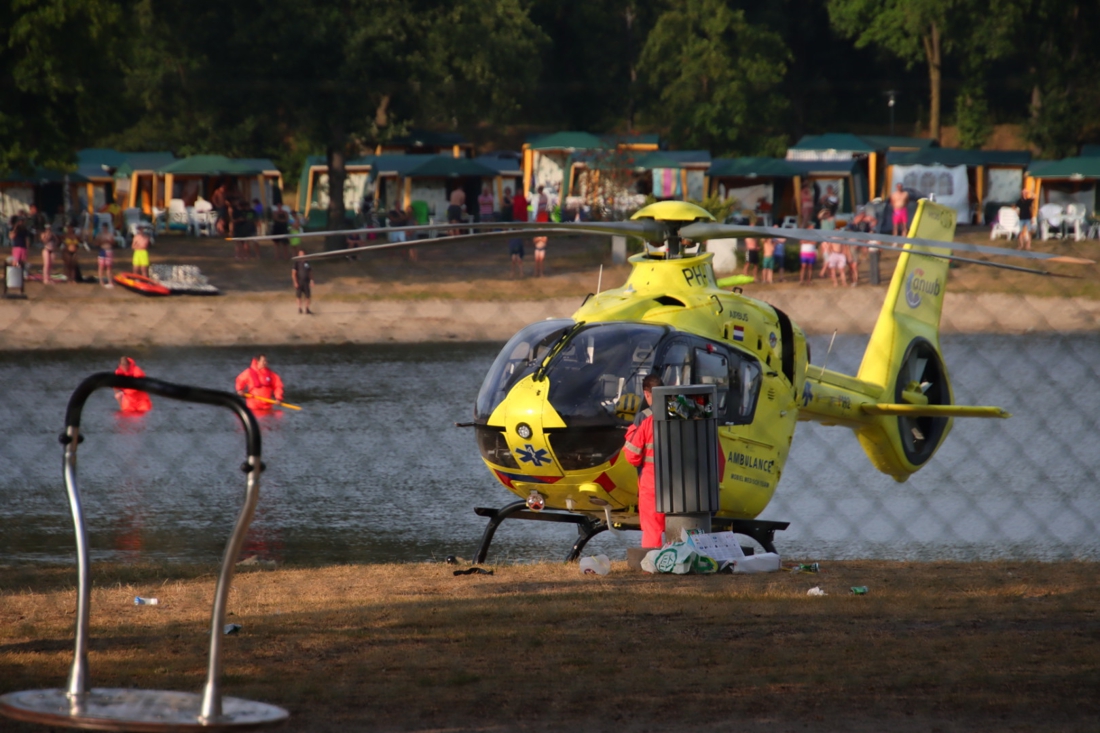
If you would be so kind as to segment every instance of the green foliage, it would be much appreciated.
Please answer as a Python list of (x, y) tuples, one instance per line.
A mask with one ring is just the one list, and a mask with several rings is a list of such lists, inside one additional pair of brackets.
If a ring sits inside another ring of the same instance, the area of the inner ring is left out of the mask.
[(101, 0), (14, 0), (0, 7), (0, 116), (0, 170), (26, 170), (36, 165), (64, 169), (72, 164), (77, 149), (116, 122), (120, 71), (118, 39), (122, 34), (123, 12), (118, 3)]
[(1078, 137), (1086, 122), (1084, 111), (1078, 99), (1064, 89), (1056, 87), (1041, 96), (1042, 103), (1035, 111), (1034, 116), (1025, 123), (1024, 130), (1027, 140), (1040, 149), (1040, 158), (1055, 159), (1073, 156), (1077, 153)]
[(1031, 87), (1030, 117), (1023, 128), (1029, 142), (1039, 148), (1041, 158), (1056, 158), (1076, 154), (1079, 142), (1100, 140), (1100, 63), (1100, 4), (1079, 2), (1075, 0), (1031, 0), (1028, 4), (1028, 22), (1020, 24), (1015, 40), (1018, 47), (1028, 51), (1028, 68), (1023, 80)]
[(833, 26), (844, 35), (854, 39), (858, 48), (876, 45), (905, 61), (909, 67), (926, 59), (925, 39), (932, 24), (938, 24), (941, 29), (945, 27), (949, 10), (954, 3), (950, 0), (829, 0), (829, 14)]
[(966, 149), (979, 149), (986, 143), (992, 134), (993, 130), (987, 99), (980, 90), (964, 90), (955, 99), (956, 120), (958, 128), (959, 146)]
[(689, 201), (705, 209), (714, 216), (718, 222), (724, 222), (735, 210), (739, 209), (741, 205), (739, 200), (733, 197), (723, 199), (717, 195), (713, 195), (701, 200), (691, 200)]
[(639, 70), (647, 82), (651, 96), (647, 111), (650, 118), (668, 131), (674, 143), (684, 148), (705, 148), (716, 154), (780, 155), (786, 142), (780, 123), (785, 101), (775, 93), (784, 75), (789, 54), (780, 37), (768, 29), (747, 23), (743, 12), (732, 10), (721, 0), (673, 0), (668, 11), (661, 15), (646, 41), (639, 62)]

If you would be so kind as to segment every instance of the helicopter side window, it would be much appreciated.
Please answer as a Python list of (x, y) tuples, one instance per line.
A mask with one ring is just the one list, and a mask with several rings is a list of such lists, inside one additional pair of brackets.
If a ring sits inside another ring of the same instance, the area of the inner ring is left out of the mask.
[(691, 351), (688, 344), (681, 341), (676, 341), (669, 346), (662, 358), (659, 372), (664, 386), (672, 386), (687, 385), (692, 383), (692, 374)]
[(654, 371), (660, 375), (665, 386), (712, 384), (716, 386), (719, 406), (717, 417), (723, 424), (746, 424), (752, 421), (761, 384), (761, 368), (758, 361), (750, 355), (725, 346), (680, 334), (666, 341)]

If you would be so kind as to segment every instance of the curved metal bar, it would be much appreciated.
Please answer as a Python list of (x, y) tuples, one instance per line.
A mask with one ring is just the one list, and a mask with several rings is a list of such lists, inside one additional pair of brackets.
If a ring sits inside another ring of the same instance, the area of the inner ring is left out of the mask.
[(76, 458), (80, 437), (80, 422), (84, 405), (91, 393), (103, 388), (134, 389), (181, 401), (226, 407), (237, 415), (245, 431), (247, 459), (243, 467), (247, 474), (245, 501), (226, 547), (216, 589), (212, 615), (208, 676), (204, 688), (200, 719), (204, 723), (215, 723), (223, 712), (220, 690), (222, 628), (237, 555), (243, 545), (259, 496), (259, 475), (263, 468), (261, 457), (261, 434), (255, 417), (242, 398), (235, 394), (166, 382), (150, 378), (129, 377), (101, 371), (85, 379), (71, 395), (66, 412), (65, 432), (60, 436), (64, 447), (64, 475), (76, 536), (79, 583), (75, 657), (68, 681), (67, 695), (77, 703), (88, 691), (88, 669), (87, 654), (90, 596), (90, 579), (87, 534), (76, 478)]

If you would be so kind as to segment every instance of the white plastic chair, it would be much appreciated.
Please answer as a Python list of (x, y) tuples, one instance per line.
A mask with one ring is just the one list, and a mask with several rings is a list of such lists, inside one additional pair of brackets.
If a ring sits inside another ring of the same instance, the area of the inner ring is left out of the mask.
[(992, 226), (990, 239), (994, 239), (1003, 235), (1010, 240), (1018, 236), (1021, 230), (1021, 225), (1018, 212), (1014, 208), (1005, 206), (999, 209), (996, 222)]
[(192, 215), (193, 229), (195, 236), (214, 236), (216, 232), (216, 228), (217, 212), (213, 210), (212, 204), (206, 200), (201, 198), (196, 201), (195, 206), (188, 209), (189, 214)]
[(170, 231), (188, 231), (190, 227), (190, 222), (185, 205), (182, 199), (172, 199), (169, 201), (167, 226)]
[(1053, 237), (1062, 238), (1062, 228), (1064, 217), (1064, 210), (1062, 206), (1058, 204), (1046, 204), (1039, 209), (1039, 217), (1041, 237), (1042, 240), (1047, 240)]
[(1086, 226), (1085, 219), (1087, 211), (1085, 205), (1080, 203), (1071, 203), (1066, 206), (1065, 215), (1063, 221), (1063, 225), (1067, 231), (1072, 226), (1074, 233), (1074, 241), (1080, 241), (1085, 238), (1086, 230)]
[(133, 236), (142, 230), (149, 235), (151, 239), (154, 237), (154, 229), (152, 224), (142, 219), (142, 212), (140, 208), (134, 207), (123, 210), (123, 215), (125, 223), (125, 229), (124, 236), (128, 242), (132, 242)]
[(798, 217), (794, 216), (785, 216), (781, 224), (781, 228), (798, 228)]

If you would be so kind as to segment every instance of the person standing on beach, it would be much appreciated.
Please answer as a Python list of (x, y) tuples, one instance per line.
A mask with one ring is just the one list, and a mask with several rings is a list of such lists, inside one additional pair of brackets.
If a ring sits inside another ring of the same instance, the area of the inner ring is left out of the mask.
[(479, 210), (479, 221), (484, 222), (488, 222), (493, 221), (495, 201), (488, 185), (484, 185), (481, 194), (478, 198)]
[(98, 280), (101, 285), (108, 288), (113, 288), (113, 251), (115, 239), (107, 224), (103, 224), (95, 240), (97, 247)]
[(814, 199), (813, 189), (806, 183), (802, 188), (800, 196), (800, 212), (799, 228), (811, 228), (813, 221)]
[[(292, 278), (295, 289), (299, 314), (313, 314), (310, 309), (311, 299), (311, 286), (313, 282), (311, 263), (304, 260), (299, 260), (294, 263), (292, 270)], [(302, 258), (306, 254), (304, 250), (299, 250), (298, 256)]]
[(274, 403), (282, 401), (284, 393), (283, 383), (279, 375), (269, 368), (265, 354), (259, 354), (252, 361), (250, 367), (239, 374), (235, 381), (235, 391), (246, 399), (247, 406), (254, 411), (268, 411), (272, 409)]
[(54, 258), (58, 251), (58, 240), (52, 229), (47, 226), (41, 230), (40, 237), (43, 247), (42, 251), (43, 269), (43, 285), (52, 285), (52, 265)]
[[(816, 263), (817, 247), (815, 242), (807, 240), (800, 240), (800, 259), (801, 267), (799, 279), (799, 285), (812, 283), (814, 275), (814, 268)], [(808, 228), (813, 228), (812, 220)]]
[(80, 238), (76, 235), (74, 227), (70, 224), (65, 227), (64, 234), (62, 241), (62, 248), (63, 268), (67, 283), (73, 283), (80, 282), (78, 255), (80, 244)]
[(18, 267), (26, 268), (27, 259), (29, 232), (26, 222), (22, 216), (12, 216), (11, 223), (11, 232), (10, 237), (12, 244), (12, 252), (13, 264)]
[(908, 213), (909, 193), (905, 191), (901, 183), (895, 185), (895, 189), (890, 195), (890, 202), (893, 212), (893, 217), (892, 219), (894, 236), (906, 236), (908, 231)]
[[(508, 221), (521, 222), (526, 222), (528, 215), (528, 202), (522, 190), (518, 188), (514, 197), (512, 197), (510, 189), (505, 188), (505, 198), (510, 202), (507, 211)], [(524, 278), (523, 260), (524, 256), (524, 239), (520, 237), (509, 238), (509, 252), (513, 277)], [(502, 213), (506, 212), (502, 208)]]
[[(760, 264), (760, 251), (758, 238), (750, 237), (745, 239), (746, 253), (746, 260), (743, 269), (743, 274), (754, 277)], [(754, 226), (754, 221), (749, 223)]]
[(290, 213), (285, 204), (280, 203), (272, 208), (272, 235), (276, 237), (273, 241), (276, 260), (286, 260), (290, 259), (290, 252), (288, 240), (285, 236), (289, 234)]
[(762, 282), (766, 284), (772, 284), (773, 280), (773, 273), (775, 265), (775, 248), (776, 244), (775, 239), (771, 238), (763, 239), (763, 256), (761, 268)]
[[(537, 192), (534, 198), (534, 210), (536, 222), (549, 222), (550, 218), (549, 213), (549, 199), (545, 192), (545, 187), (541, 185), (537, 187)], [(536, 263), (538, 262), (536, 254)], [(539, 269), (536, 264), (536, 270)], [(537, 249), (537, 241), (536, 243), (536, 251)]]
[(144, 228), (139, 228), (135, 234), (132, 243), (132, 264), (134, 273), (145, 277), (149, 277), (149, 254), (150, 238), (147, 232)]
[[(462, 188), (456, 188), (451, 193), (449, 199), (449, 205), (447, 211), (447, 217), (448, 223), (460, 224), (464, 222), (465, 193)], [(461, 230), (457, 228), (449, 230), (449, 235), (454, 236), (461, 234)]]

